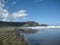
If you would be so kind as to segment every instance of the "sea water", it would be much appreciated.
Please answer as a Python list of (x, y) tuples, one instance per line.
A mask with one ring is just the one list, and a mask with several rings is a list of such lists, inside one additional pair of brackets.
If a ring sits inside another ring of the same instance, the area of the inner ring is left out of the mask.
[(58, 28), (54, 28), (56, 29), (38, 29), (38, 31), (34, 33), (24, 33), (25, 40), (31, 45), (60, 45), (60, 29)]

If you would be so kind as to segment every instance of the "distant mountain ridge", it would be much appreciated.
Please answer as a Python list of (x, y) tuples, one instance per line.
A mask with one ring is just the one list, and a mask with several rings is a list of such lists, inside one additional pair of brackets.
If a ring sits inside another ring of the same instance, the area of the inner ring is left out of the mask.
[(48, 25), (44, 24), (41, 25), (36, 22), (32, 21), (22, 22), (10, 22), (0, 21), (0, 28), (2, 26), (7, 27), (11, 26), (12, 27), (23, 27), (34, 26), (46, 26)]

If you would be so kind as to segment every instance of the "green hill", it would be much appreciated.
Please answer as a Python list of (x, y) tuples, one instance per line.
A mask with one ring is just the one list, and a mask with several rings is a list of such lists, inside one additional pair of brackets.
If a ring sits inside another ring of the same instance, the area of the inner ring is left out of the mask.
[(0, 27), (25, 27), (32, 26), (30, 27), (35, 26), (48, 26), (45, 24), (38, 24), (38, 23), (33, 21), (21, 22), (6, 22), (0, 21)]
[(2, 27), (6, 26), (5, 27), (11, 26), (12, 27), (17, 27), (28, 26), (39, 26), (39, 24), (33, 21), (21, 22), (6, 22), (0, 21), (0, 27), (4, 26)]

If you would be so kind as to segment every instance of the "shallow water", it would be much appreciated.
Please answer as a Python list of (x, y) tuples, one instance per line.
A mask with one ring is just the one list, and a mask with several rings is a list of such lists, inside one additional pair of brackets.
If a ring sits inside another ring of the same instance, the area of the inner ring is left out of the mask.
[(60, 29), (39, 29), (37, 32), (33, 33), (24, 33), (25, 40), (31, 45), (60, 45)]

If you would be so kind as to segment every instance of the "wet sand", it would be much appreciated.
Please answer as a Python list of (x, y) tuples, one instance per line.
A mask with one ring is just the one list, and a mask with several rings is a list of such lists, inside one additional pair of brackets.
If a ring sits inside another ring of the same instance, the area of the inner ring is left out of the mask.
[(19, 34), (21, 33), (15, 29), (15, 26), (14, 28), (10, 27), (8, 28), (0, 28), (0, 45), (27, 45), (27, 43), (24, 38), (24, 36), (20, 36)]

